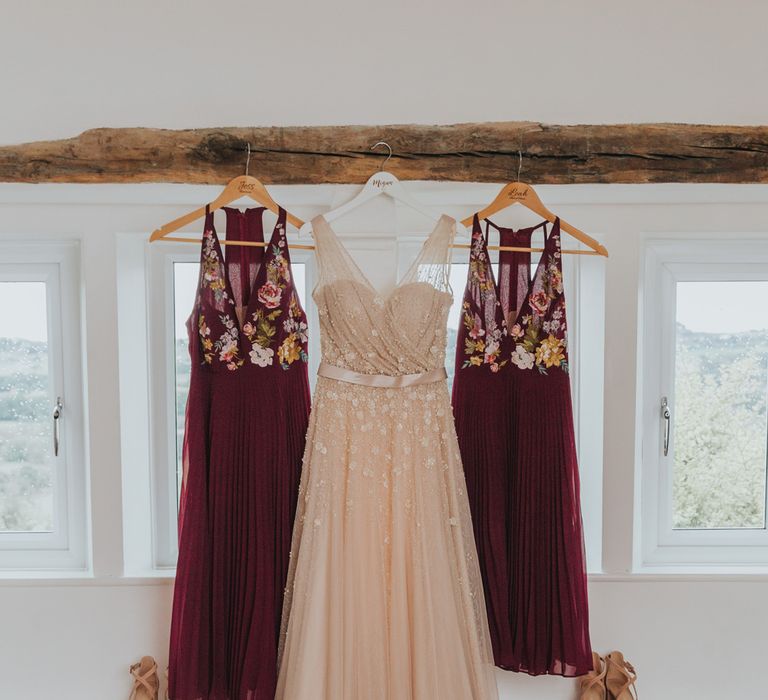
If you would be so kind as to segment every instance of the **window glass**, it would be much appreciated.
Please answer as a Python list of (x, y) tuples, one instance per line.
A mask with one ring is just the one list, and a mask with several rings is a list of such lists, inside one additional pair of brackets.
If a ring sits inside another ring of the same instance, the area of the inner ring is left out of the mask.
[(678, 529), (764, 528), (766, 523), (766, 467), (768, 371), (768, 281), (677, 281), (674, 428), (673, 526)]
[(52, 398), (50, 394), (49, 357), (47, 322), (46, 283), (35, 281), (1, 281), (0, 286), (0, 532), (50, 532), (53, 527), (54, 505), (54, 473), (52, 442)]

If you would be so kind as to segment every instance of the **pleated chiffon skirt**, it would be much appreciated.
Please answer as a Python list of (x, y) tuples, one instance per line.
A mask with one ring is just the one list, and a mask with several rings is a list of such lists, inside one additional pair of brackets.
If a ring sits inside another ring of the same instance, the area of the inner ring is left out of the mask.
[(578, 476), (568, 375), (545, 375), (513, 370), (501, 380), (497, 374), (475, 373), (469, 381), (454, 384), (453, 403), (487, 605), (495, 662), (499, 667), (532, 675), (547, 674), (579, 677), (592, 669), (587, 590)]
[(292, 531), (309, 408), (307, 377), (304, 368), (286, 372), (279, 368), (245, 367), (246, 371), (212, 373), (202, 366), (196, 371), (207, 376), (193, 377), (187, 413), (185, 456), (189, 461), (180, 521), (180, 547), (173, 607), (169, 676), (172, 700), (274, 700), (277, 667), (277, 646)]

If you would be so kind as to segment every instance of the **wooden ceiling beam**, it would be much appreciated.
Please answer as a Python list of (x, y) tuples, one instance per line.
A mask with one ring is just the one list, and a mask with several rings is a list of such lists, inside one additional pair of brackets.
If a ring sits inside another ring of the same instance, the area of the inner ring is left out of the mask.
[(0, 147), (0, 182), (136, 183), (151, 182), (221, 184), (244, 171), (246, 143), (252, 146), (250, 172), (267, 184), (361, 183), (379, 167), (383, 155), (369, 150), (374, 142), (384, 139), (394, 150), (386, 168), (404, 180), (437, 180), (504, 183), (517, 177), (519, 149), (523, 154), (521, 179), (538, 184), (622, 183), (768, 183), (768, 126), (728, 126), (683, 124), (551, 125), (528, 122), (499, 122), (433, 126), (425, 125), (274, 127), (235, 127), (174, 130), (143, 128), (97, 128), (73, 138)]

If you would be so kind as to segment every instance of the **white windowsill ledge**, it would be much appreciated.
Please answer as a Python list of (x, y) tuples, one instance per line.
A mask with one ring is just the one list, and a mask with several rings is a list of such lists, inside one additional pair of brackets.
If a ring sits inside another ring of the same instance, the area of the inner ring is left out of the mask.
[(733, 581), (758, 582), (768, 582), (768, 567), (691, 568), (668, 568), (646, 568), (635, 572), (621, 573), (614, 573), (604, 572), (588, 574), (589, 583), (637, 583), (660, 582), (729, 582)]
[(175, 570), (167, 570), (163, 569), (144, 572), (140, 575), (112, 576), (95, 576), (85, 571), (6, 571), (0, 572), (0, 588), (7, 587), (73, 587), (81, 586), (85, 587), (156, 586), (163, 586), (172, 585), (175, 579)]

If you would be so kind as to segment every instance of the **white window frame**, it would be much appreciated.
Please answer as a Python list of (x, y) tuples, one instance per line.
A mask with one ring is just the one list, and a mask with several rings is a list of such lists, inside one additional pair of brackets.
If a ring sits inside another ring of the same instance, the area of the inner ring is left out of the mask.
[(60, 436), (58, 456), (52, 456), (54, 472), (54, 518), (51, 532), (13, 533), (0, 532), (0, 577), (14, 577), (46, 572), (86, 572), (89, 567), (87, 526), (88, 522), (83, 378), (80, 303), (79, 246), (78, 242), (62, 243), (1, 241), (0, 246), (0, 281), (37, 281), (46, 283), (47, 331), (51, 414), (56, 396), (62, 397), (63, 406), (59, 426)]
[[(640, 447), (640, 539), (638, 569), (645, 570), (679, 568), (736, 568), (768, 566), (768, 529), (723, 529), (675, 530), (672, 526), (672, 499), (675, 429), (674, 369), (676, 337), (676, 282), (681, 281), (731, 281), (768, 280), (768, 242), (750, 237), (724, 236), (718, 239), (681, 236), (663, 240), (649, 240), (646, 245), (642, 293), (640, 367), (638, 386), (638, 432)], [(668, 456), (663, 455), (663, 425), (660, 400), (667, 396), (672, 416)]]

